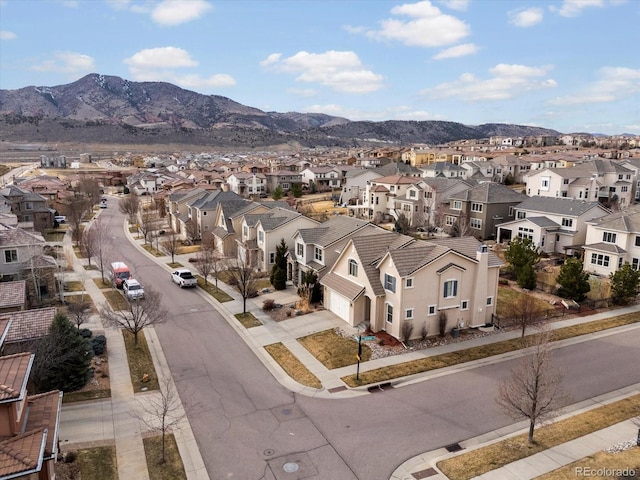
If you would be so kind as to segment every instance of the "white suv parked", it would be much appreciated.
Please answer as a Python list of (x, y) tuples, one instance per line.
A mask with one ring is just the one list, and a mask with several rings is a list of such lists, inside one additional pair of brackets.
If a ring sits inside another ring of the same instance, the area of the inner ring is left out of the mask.
[(144, 298), (144, 291), (143, 287), (137, 280), (130, 278), (123, 281), (123, 291), (124, 295), (131, 299), (139, 299)]

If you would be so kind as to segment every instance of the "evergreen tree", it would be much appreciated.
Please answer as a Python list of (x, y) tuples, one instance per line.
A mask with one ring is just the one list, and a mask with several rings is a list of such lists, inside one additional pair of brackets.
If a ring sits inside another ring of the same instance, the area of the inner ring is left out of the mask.
[(614, 303), (618, 305), (626, 305), (637, 295), (640, 282), (640, 271), (633, 269), (629, 263), (626, 263), (614, 273), (610, 275), (611, 283), (611, 296)]
[(284, 194), (282, 187), (279, 185), (278, 184), (272, 193), (272, 199), (277, 201), (283, 198)]
[[(505, 252), (505, 258), (509, 263), (513, 272), (515, 275), (519, 285), (523, 288), (535, 288), (535, 273), (532, 268), (539, 260), (540, 256), (537, 248), (530, 239), (523, 239), (517, 238), (510, 242), (509, 248)], [(533, 286), (531, 286), (531, 277), (533, 277)], [(524, 281), (527, 286), (520, 283)]]
[(575, 258), (569, 258), (561, 268), (556, 282), (562, 286), (558, 290), (558, 295), (564, 298), (571, 299), (579, 302), (585, 299), (587, 294), (590, 290), (589, 277), (588, 273), (584, 272), (581, 261)]
[(270, 273), (270, 282), (276, 290), (282, 290), (286, 288), (286, 272), (287, 266), (286, 255), (288, 248), (284, 239), (282, 237), (280, 244), (276, 246), (276, 251), (274, 264)]
[(403, 214), (401, 213), (395, 223), (394, 227), (394, 231), (395, 231), (402, 234), (406, 234), (409, 232), (410, 226), (408, 218)]
[(294, 183), (291, 188), (291, 192), (294, 198), (298, 198), (302, 197), (303, 193), (302, 185), (299, 183)]
[(93, 352), (89, 340), (82, 337), (74, 326), (63, 313), (57, 313), (50, 327), (48, 335), (39, 341), (34, 351), (35, 357), (30, 380), (33, 389), (37, 394), (57, 389), (66, 392), (74, 391), (83, 387), (90, 377), (90, 369)]

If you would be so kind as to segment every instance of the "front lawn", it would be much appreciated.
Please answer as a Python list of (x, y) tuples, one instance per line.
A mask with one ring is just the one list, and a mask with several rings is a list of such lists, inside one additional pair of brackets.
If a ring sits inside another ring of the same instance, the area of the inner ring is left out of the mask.
[(128, 304), (126, 300), (119, 290), (115, 289), (115, 290), (104, 291), (102, 292), (109, 304), (113, 310), (123, 310), (128, 308)]
[(149, 478), (153, 480), (186, 480), (187, 478), (175, 439), (174, 434), (168, 433), (165, 436), (165, 462), (161, 464), (162, 454), (162, 435), (145, 438), (143, 440), (147, 466), (149, 473)]
[(275, 343), (264, 347), (265, 349), (283, 369), (289, 376), (297, 382), (303, 385), (318, 389), (322, 388), (322, 384), (318, 378), (285, 346), (281, 343)]
[(66, 457), (74, 461), (57, 462), (55, 466), (56, 480), (75, 480), (80, 478), (83, 480), (118, 480), (115, 445), (108, 446), (89, 448), (66, 453)]
[[(358, 343), (355, 339), (344, 337), (337, 334), (332, 330), (325, 330), (298, 339), (298, 341), (328, 369), (334, 369), (357, 364)], [(368, 361), (371, 357), (371, 348), (367, 345), (362, 343), (362, 349), (361, 362)]]
[(248, 329), (254, 327), (262, 325), (262, 322), (258, 319), (250, 312), (240, 313), (234, 315), (236, 319), (238, 319), (243, 326)]
[(124, 340), (126, 349), (131, 379), (133, 387), (135, 393), (141, 392), (145, 388), (149, 390), (159, 390), (159, 384), (156, 372), (146, 339), (143, 332), (138, 332), (138, 347), (134, 347), (134, 335), (126, 330), (122, 330)]
[(209, 294), (214, 297), (217, 301), (221, 303), (228, 302), (233, 300), (233, 298), (221, 289), (216, 289), (215, 281), (210, 281), (205, 284), (204, 278), (200, 275), (196, 275), (198, 286), (204, 290)]

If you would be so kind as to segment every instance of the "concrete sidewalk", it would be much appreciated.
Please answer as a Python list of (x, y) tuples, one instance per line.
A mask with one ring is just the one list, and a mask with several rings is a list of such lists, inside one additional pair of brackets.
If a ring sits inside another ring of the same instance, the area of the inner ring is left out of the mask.
[[(326, 309), (276, 323), (262, 308), (263, 301), (268, 298), (283, 305), (292, 303), (298, 298), (293, 286), (281, 291), (272, 291), (247, 301), (247, 310), (262, 322), (261, 326), (245, 329), (233, 315), (243, 311), (241, 296), (235, 289), (219, 281), (219, 288), (233, 298), (231, 302), (219, 303), (204, 291), (198, 290), (201, 297), (211, 304), (246, 343), (274, 377), (289, 390), (309, 396), (328, 398), (339, 398), (368, 395), (368, 386), (349, 388), (340, 378), (355, 373), (355, 365), (329, 371), (296, 340), (302, 336), (337, 327), (349, 334), (357, 335), (359, 331), (351, 327)], [(128, 414), (129, 410), (155, 393), (133, 394), (121, 334), (118, 330), (107, 329), (112, 388), (112, 400), (64, 406), (61, 424), (61, 442), (75, 444), (105, 443), (115, 438), (120, 478), (148, 478), (142, 445), (142, 433), (139, 422)], [(361, 372), (431, 356), (520, 337), (519, 330), (511, 330), (418, 351), (368, 361), (360, 365)], [(299, 384), (288, 376), (263, 347), (281, 341), (322, 383), (322, 389), (316, 389)], [(188, 479), (209, 479), (187, 420), (175, 434)], [(447, 478), (432, 469), (435, 461), (449, 452), (436, 451), (417, 456), (398, 467), (391, 479), (413, 480), (419, 478)], [(392, 385), (398, 387), (441, 376), (523, 355), (521, 350), (395, 380)], [(160, 380), (172, 378), (161, 347), (152, 327), (145, 331)], [(560, 328), (633, 312), (640, 311), (640, 305), (589, 316), (571, 318), (553, 323), (552, 328)], [(503, 437), (524, 428), (521, 423), (460, 443), (465, 449)], [(623, 331), (637, 330), (639, 325), (630, 325), (598, 333), (557, 342), (556, 347), (585, 341)], [(143, 240), (134, 238), (125, 226), (124, 230), (130, 241), (157, 263), (169, 271), (169, 257), (154, 257), (142, 248)], [(93, 281), (87, 280), (84, 285), (97, 306), (107, 300)], [(628, 427), (623, 425), (620, 432), (614, 427), (602, 434), (602, 438), (611, 438), (618, 434), (625, 436)], [(194, 254), (176, 255), (175, 261), (191, 269), (189, 259)], [(607, 397), (614, 398), (639, 392), (638, 385), (626, 391), (615, 392)], [(573, 444), (558, 453), (552, 451), (548, 454), (554, 458), (569, 451), (581, 452)], [(537, 469), (553, 464), (540, 455), (534, 461)], [(493, 478), (517, 478), (510, 471), (501, 470)], [(86, 276), (82, 261), (76, 260), (74, 268), (77, 274)], [(526, 463), (511, 466), (512, 470), (526, 472)], [(585, 442), (589, 445), (597, 443), (588, 436)], [(64, 248), (72, 248), (67, 235)]]

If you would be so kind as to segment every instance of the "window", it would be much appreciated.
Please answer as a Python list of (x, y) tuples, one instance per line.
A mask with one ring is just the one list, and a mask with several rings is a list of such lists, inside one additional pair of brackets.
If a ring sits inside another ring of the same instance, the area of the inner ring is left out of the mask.
[(413, 288), (414, 284), (414, 280), (413, 277), (410, 277), (405, 279), (405, 288)]
[(615, 193), (616, 191), (616, 187), (610, 186), (609, 188), (609, 192), (611, 193)]
[(549, 190), (550, 181), (550, 177), (542, 177), (541, 180), (541, 189), (546, 191)]
[(516, 218), (518, 219), (522, 219), (526, 218), (526, 212), (520, 211), (518, 211), (517, 214)]
[(468, 306), (469, 302), (468, 300), (463, 300), (461, 303), (461, 310), (468, 310)]
[(635, 246), (640, 246), (640, 236), (636, 236), (635, 239)]
[(428, 315), (431, 316), (435, 315), (436, 313), (436, 305), (431, 305), (429, 306), (428, 307)]
[(315, 247), (314, 250), (314, 259), (321, 262), (323, 261), (323, 251), (321, 248), (317, 247)]
[(514, 215), (514, 207), (512, 206), (510, 206), (508, 212), (508, 216), (511, 217)]
[(569, 184), (569, 180), (570, 179), (566, 178), (564, 179), (563, 180), (563, 184), (567, 185)]
[(618, 268), (621, 268), (623, 264), (623, 257), (619, 257), (618, 262)]
[(32, 210), (33, 208), (33, 203), (31, 202), (25, 202), (25, 210)]
[(405, 319), (408, 320), (412, 320), (414, 317), (414, 309), (412, 308), (405, 310)]
[(444, 289), (443, 294), (444, 298), (453, 298), (457, 295), (457, 291), (458, 281), (456, 280), (449, 280), (444, 283)]
[(410, 190), (409, 193), (409, 197), (414, 198), (416, 196), (416, 192), (414, 190)]
[(304, 245), (300, 243), (297, 243), (296, 246), (296, 254), (301, 257), (305, 256), (304, 255)]
[(259, 232), (258, 230), (258, 238), (259, 242), (263, 242), (264, 240), (264, 233), (261, 229)]
[(565, 227), (572, 227), (573, 221), (573, 219), (571, 218), (562, 218), (562, 226)]
[(243, 237), (248, 237), (248, 226), (244, 225), (246, 226), (243, 226)]
[(393, 321), (393, 305), (387, 303), (386, 306), (386, 320), (388, 323), (392, 323)]
[(392, 292), (395, 293), (395, 289), (396, 281), (395, 277), (392, 276), (385, 273), (384, 278), (384, 289)]
[(471, 211), (481, 213), (483, 210), (483, 204), (481, 203), (472, 202), (471, 205)]
[(493, 297), (487, 297), (486, 301), (486, 305), (488, 306), (492, 306), (493, 304)]
[(357, 277), (358, 273), (358, 266), (357, 262), (353, 259), (350, 259), (348, 269), (349, 267), (349, 275), (356, 277)]
[(640, 265), (640, 262), (638, 258), (634, 258), (632, 259), (632, 263), (631, 265), (634, 270), (638, 270)]
[(457, 217), (447, 215), (445, 221), (445, 222), (447, 226), (451, 226), (455, 224), (457, 219)]
[(5, 250), (4, 252), (5, 258), (5, 263), (14, 263), (18, 262), (18, 259), (17, 250), (13, 249), (9, 250)]
[(290, 184), (288, 183), (282, 183), (282, 187), (285, 191), (286, 190), (290, 189)]
[(593, 264), (608, 267), (610, 258), (608, 255), (604, 255), (600, 254), (592, 253), (591, 262)]
[(608, 232), (603, 232), (603, 242), (611, 243), (615, 243), (616, 241), (617, 234), (616, 233)]
[(628, 192), (628, 187), (626, 186), (621, 186), (621, 192)]
[(461, 210), (462, 208), (462, 202), (458, 200), (454, 200), (453, 202), (452, 200), (452, 204), (451, 208), (455, 210)]
[(270, 264), (274, 264), (275, 262), (275, 252), (270, 252), (269, 255), (269, 262)]
[(482, 220), (477, 218), (471, 218), (470, 221), (470, 228), (475, 229), (481, 229), (482, 227)]
[(532, 228), (524, 227), (518, 227), (518, 238), (528, 239), (533, 240), (533, 232), (534, 232)]

